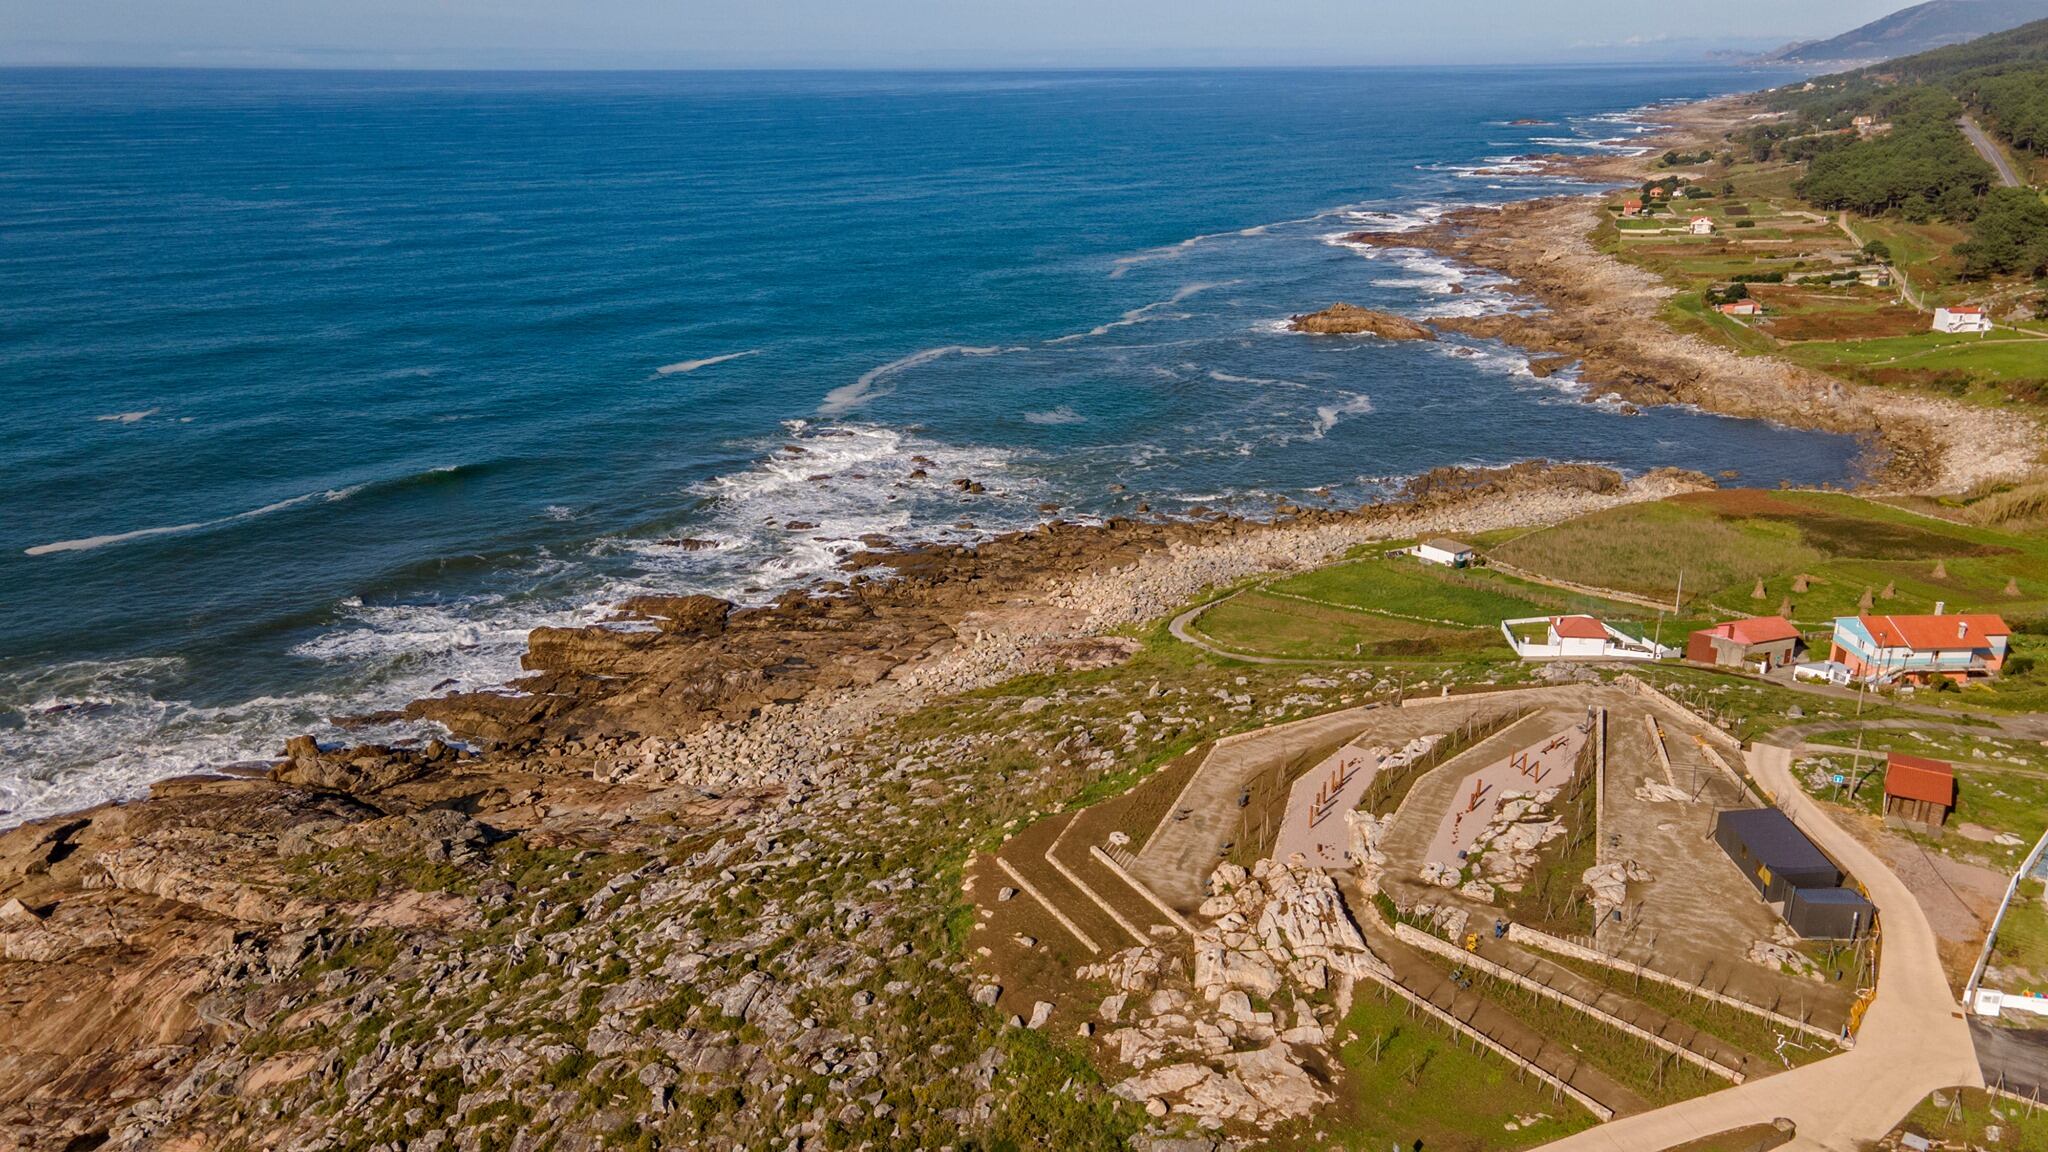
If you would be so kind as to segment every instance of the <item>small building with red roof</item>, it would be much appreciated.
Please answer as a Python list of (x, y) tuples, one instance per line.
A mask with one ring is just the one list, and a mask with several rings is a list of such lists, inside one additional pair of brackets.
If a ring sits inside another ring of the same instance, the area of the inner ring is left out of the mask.
[(1953, 766), (1944, 761), (1893, 752), (1888, 757), (1884, 788), (1884, 815), (1930, 827), (1940, 827), (1955, 806), (1956, 784)]
[(1644, 209), (1644, 201), (1638, 198), (1630, 198), (1623, 203), (1622, 214), (1628, 217), (1639, 217), (1643, 215)]
[(1937, 614), (1929, 615), (1863, 615), (1836, 619), (1830, 659), (1848, 668), (1851, 676), (1871, 683), (1926, 684), (1939, 677), (1959, 683), (1998, 675), (2007, 657), (2011, 629), (1996, 614)]
[(1693, 662), (1728, 667), (1745, 667), (1764, 672), (1794, 663), (1801, 640), (1799, 629), (1782, 615), (1735, 620), (1692, 632), (1686, 647), (1686, 659)]
[(1595, 617), (1584, 615), (1567, 615), (1550, 618), (1548, 629), (1548, 642), (1559, 649), (1561, 655), (1598, 657), (1605, 654), (1610, 637), (1606, 625)]
[(1972, 306), (1953, 306), (1936, 308), (1932, 324), (1932, 331), (1951, 334), (1988, 334), (1993, 328), (1992, 320), (1983, 308)]

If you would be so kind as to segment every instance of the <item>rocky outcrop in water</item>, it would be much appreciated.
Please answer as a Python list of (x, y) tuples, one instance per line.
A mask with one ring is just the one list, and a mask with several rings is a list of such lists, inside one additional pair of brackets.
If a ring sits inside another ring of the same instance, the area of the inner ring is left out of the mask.
[(1322, 335), (1369, 335), (1391, 340), (1436, 340), (1436, 333), (1427, 326), (1400, 316), (1339, 302), (1319, 312), (1293, 317), (1288, 325), (1292, 331)]

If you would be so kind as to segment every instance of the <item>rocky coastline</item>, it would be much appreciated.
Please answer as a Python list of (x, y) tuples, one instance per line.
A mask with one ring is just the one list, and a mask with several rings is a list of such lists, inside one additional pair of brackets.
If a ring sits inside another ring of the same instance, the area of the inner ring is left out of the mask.
[[(2037, 420), (2012, 410), (1993, 410), (1923, 393), (1853, 386), (1778, 357), (1746, 356), (1669, 327), (1662, 310), (1675, 291), (1652, 275), (1599, 251), (1591, 241), (1606, 195), (1560, 196), (1449, 213), (1421, 229), (1395, 233), (1362, 231), (1345, 236), (1347, 243), (1431, 252), (1510, 277), (1516, 295), (1542, 307), (1488, 315), (1432, 318), (1427, 322), (1441, 331), (1497, 340), (1526, 352), (1539, 375), (1575, 365), (1589, 400), (1612, 398), (1639, 407), (1682, 403), (1721, 414), (1862, 437), (1868, 446), (1861, 462), (1867, 484), (1889, 492), (1958, 493), (2034, 475), (2042, 468), (2043, 429)], [(1635, 141), (1646, 156), (1710, 146), (1754, 110), (1740, 96), (1663, 111), (1661, 133)], [(1551, 172), (1593, 182), (1631, 184), (1651, 174), (1647, 161), (1639, 156), (1541, 157)]]
[[(1270, 522), (1218, 517), (1048, 524), (972, 546), (879, 547), (851, 558), (840, 578), (750, 608), (703, 596), (634, 598), (599, 626), (536, 629), (519, 679), (499, 691), (429, 696), (403, 712), (449, 733), (419, 746), (334, 748), (294, 739), (267, 776), (166, 780), (150, 796), (0, 833), (0, 1149), (166, 1148), (431, 1149), (648, 1147), (653, 1128), (728, 1147), (945, 1146), (1031, 1122), (1109, 1132), (1110, 1114), (1085, 1101), (1058, 1115), (1028, 1111), (1069, 1096), (1076, 1070), (1014, 1040), (969, 1003), (968, 967), (948, 940), (962, 855), (1090, 785), (1121, 760), (1093, 735), (990, 697), (966, 725), (918, 727), (920, 712), (1018, 680), (1120, 665), (1145, 647), (1145, 629), (1182, 606), (1261, 574), (1311, 568), (1371, 542), (1548, 524), (1594, 510), (1713, 487), (1708, 477), (1667, 469), (1630, 480), (1604, 468), (1534, 462), (1493, 470), (1443, 468), (1414, 480), (1397, 500), (1343, 511), (1281, 505)], [(1549, 311), (1432, 322), (1443, 330), (1502, 339), (1637, 404), (1676, 403), (1871, 436), (1883, 449), (1887, 485), (1951, 491), (2032, 463), (2034, 425), (1907, 395), (1866, 396), (1790, 366), (1738, 358), (1661, 327), (1659, 286), (1586, 243), (1595, 202), (1581, 196), (1453, 215), (1424, 231), (1356, 240), (1439, 251), (1507, 274)], [(1282, 669), (1211, 686), (1226, 699), (1301, 700), (1306, 689)], [(1344, 314), (1303, 329), (1434, 339), (1423, 325)], [(1206, 1145), (1140, 1138), (1139, 1147), (1206, 1152)], [(1129, 734), (1153, 723), (1133, 698)]]

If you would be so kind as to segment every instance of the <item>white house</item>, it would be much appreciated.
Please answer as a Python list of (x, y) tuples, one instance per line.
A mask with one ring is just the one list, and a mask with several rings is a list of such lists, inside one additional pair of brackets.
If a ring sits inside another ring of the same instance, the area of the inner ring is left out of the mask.
[(1982, 307), (1966, 307), (1942, 307), (1936, 309), (1932, 326), (1933, 331), (1954, 334), (1986, 334), (1992, 330), (1992, 321)]
[(1605, 653), (1609, 640), (1607, 629), (1603, 622), (1591, 616), (1571, 615), (1550, 618), (1548, 626), (1548, 644), (1557, 648), (1562, 657), (1599, 657)]
[(1702, 216), (1693, 218), (1689, 224), (1689, 231), (1695, 235), (1712, 235), (1716, 230), (1716, 226), (1710, 218)]
[[(1681, 654), (1680, 649), (1656, 644), (1650, 640), (1625, 634), (1594, 617), (1583, 615), (1524, 618), (1502, 621), (1502, 630), (1511, 647), (1524, 659), (1614, 659), (1651, 660), (1673, 658)], [(1522, 639), (1517, 630), (1533, 633), (1536, 624), (1544, 627), (1544, 640)]]
[(1418, 558), (1427, 562), (1457, 568), (1469, 567), (1473, 562), (1477, 553), (1471, 546), (1448, 538), (1435, 538), (1418, 544), (1413, 551)]

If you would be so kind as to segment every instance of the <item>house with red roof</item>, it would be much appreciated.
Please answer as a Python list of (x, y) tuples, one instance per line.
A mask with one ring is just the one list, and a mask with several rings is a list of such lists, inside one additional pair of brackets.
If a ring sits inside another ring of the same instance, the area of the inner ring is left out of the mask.
[(1638, 198), (1631, 198), (1623, 203), (1622, 214), (1627, 217), (1641, 217), (1644, 212), (1644, 201)]
[(1688, 226), (1690, 233), (1694, 235), (1712, 235), (1716, 230), (1716, 225), (1710, 217), (1700, 216), (1691, 219)]
[(1897, 683), (1926, 684), (1943, 677), (1958, 683), (1998, 675), (2006, 659), (2011, 630), (1996, 614), (1937, 614), (1929, 615), (1861, 615), (1836, 619), (1830, 659), (1847, 667), (1852, 677), (1871, 683)]
[(1955, 806), (1956, 784), (1953, 765), (1942, 761), (1893, 752), (1888, 757), (1884, 788), (1884, 810), (1886, 816), (1930, 827), (1940, 827)]
[(1744, 667), (1763, 672), (1793, 664), (1802, 639), (1798, 628), (1782, 616), (1768, 616), (1730, 621), (1691, 633), (1686, 648), (1686, 659), (1693, 662), (1728, 667)]
[(1752, 298), (1718, 304), (1717, 308), (1723, 315), (1736, 316), (1756, 316), (1762, 314), (1763, 309), (1760, 303)]
[(1610, 638), (1606, 625), (1594, 617), (1583, 615), (1565, 615), (1551, 618), (1548, 625), (1548, 643), (1560, 649), (1560, 656), (1601, 656)]
[(1586, 615), (1561, 615), (1502, 620), (1502, 631), (1510, 646), (1524, 659), (1587, 659), (1652, 660), (1670, 658), (1680, 654), (1679, 649), (1661, 646), (1646, 638), (1629, 635), (1594, 617)]

